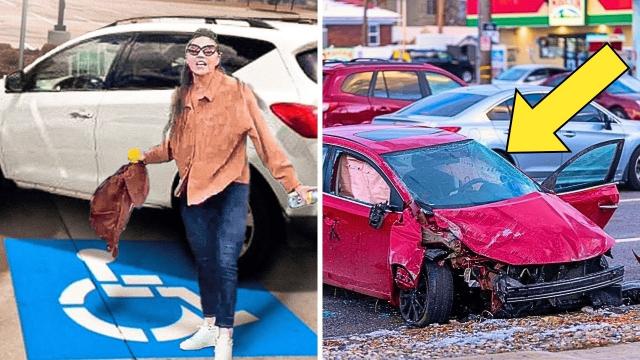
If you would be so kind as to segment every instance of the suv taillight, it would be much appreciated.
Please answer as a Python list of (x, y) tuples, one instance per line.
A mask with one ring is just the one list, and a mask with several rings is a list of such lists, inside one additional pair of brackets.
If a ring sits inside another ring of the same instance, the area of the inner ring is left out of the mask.
[(271, 111), (283, 122), (289, 127), (302, 136), (306, 138), (317, 138), (317, 114), (315, 106), (293, 103), (275, 103), (270, 106)]

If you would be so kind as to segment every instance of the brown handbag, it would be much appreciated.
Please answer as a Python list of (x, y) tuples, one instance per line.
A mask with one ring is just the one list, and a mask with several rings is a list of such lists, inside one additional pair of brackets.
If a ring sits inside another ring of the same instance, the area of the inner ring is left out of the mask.
[(113, 175), (104, 180), (97, 188), (90, 202), (90, 224), (98, 236), (107, 242), (107, 250), (111, 252), (114, 259), (118, 254), (118, 244), (120, 236), (126, 227), (134, 207), (141, 207), (147, 197), (149, 189), (148, 173), (146, 167), (142, 162), (124, 165)]

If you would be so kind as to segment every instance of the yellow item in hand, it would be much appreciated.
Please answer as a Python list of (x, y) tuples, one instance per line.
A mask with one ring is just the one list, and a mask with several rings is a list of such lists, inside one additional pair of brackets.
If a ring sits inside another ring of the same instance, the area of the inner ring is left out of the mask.
[(136, 163), (140, 161), (142, 157), (142, 156), (141, 152), (139, 148), (132, 148), (128, 150), (128, 159), (130, 163)]

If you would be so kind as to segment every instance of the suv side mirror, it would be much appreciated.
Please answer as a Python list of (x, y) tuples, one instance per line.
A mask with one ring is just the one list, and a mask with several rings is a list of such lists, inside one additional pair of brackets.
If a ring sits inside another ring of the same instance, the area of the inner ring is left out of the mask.
[(19, 92), (23, 91), (24, 85), (24, 72), (21, 70), (10, 74), (5, 77), (5, 86), (6, 92)]
[(376, 204), (371, 208), (369, 216), (369, 225), (376, 229), (381, 229), (384, 219), (386, 215), (386, 211), (389, 207), (389, 203), (386, 201), (381, 203)]

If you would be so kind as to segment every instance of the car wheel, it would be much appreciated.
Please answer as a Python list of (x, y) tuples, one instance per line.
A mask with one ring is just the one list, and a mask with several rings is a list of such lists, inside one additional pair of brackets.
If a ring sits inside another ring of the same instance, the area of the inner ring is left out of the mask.
[(610, 109), (611, 112), (618, 117), (624, 119), (628, 119), (628, 116), (624, 109), (617, 107), (615, 107)]
[(627, 174), (627, 182), (628, 186), (634, 190), (640, 190), (640, 147), (635, 149), (630, 158), (627, 168), (628, 173)]
[(453, 301), (453, 277), (449, 266), (445, 264), (441, 266), (429, 260), (425, 260), (423, 267), (418, 279), (418, 283), (415, 289), (407, 290), (401, 290), (399, 295), (400, 311), (403, 318), (410, 326), (423, 327), (431, 323), (442, 323), (447, 322), (451, 313)]
[(462, 80), (468, 83), (470, 83), (473, 79), (473, 75), (471, 71), (465, 70), (461, 75)]
[(280, 206), (276, 198), (271, 192), (268, 184), (257, 176), (252, 176), (246, 234), (241, 253), (238, 266), (243, 275), (250, 275), (256, 273), (262, 266), (269, 257), (275, 254), (275, 245), (286, 243), (286, 239), (285, 223)]

